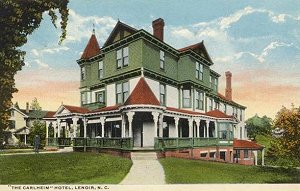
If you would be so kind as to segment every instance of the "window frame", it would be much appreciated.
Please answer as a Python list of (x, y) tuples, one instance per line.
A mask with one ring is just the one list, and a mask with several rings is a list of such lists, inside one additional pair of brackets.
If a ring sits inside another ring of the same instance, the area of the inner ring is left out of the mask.
[(209, 111), (212, 111), (213, 109), (213, 99), (211, 98), (209, 98), (209, 103), (210, 101), (209, 107)]
[[(99, 92), (95, 92), (95, 94), (96, 102), (99, 103), (105, 103), (105, 91), (97, 91)], [(99, 97), (99, 95), (102, 95), (104, 97), (102, 99), (104, 100), (101, 102), (100, 102)]]
[(81, 105), (86, 105), (87, 103), (87, 93), (85, 92), (81, 92)]
[[(116, 104), (122, 104), (128, 99), (130, 90), (129, 85), (129, 81), (124, 81), (122, 82), (116, 83), (116, 89), (115, 93), (116, 97)], [(125, 86), (126, 88), (125, 84), (127, 84), (127, 89), (125, 92)]]
[(197, 61), (195, 62), (196, 68), (196, 77), (195, 75), (196, 79), (203, 81), (203, 66), (204, 68), (203, 64), (202, 64)]
[[(243, 153), (244, 151), (244, 159), (248, 159), (249, 157), (249, 150), (248, 149), (244, 149)], [(246, 155), (247, 152), (247, 157)]]
[(162, 50), (160, 50), (160, 68), (161, 70), (165, 70), (165, 52)]
[[(159, 88), (160, 94), (160, 105), (165, 106), (166, 106), (166, 85), (161, 83), (160, 84)], [(162, 93), (162, 86), (164, 90)]]
[[(183, 104), (183, 108), (191, 108), (191, 89), (183, 89), (182, 92), (182, 104), (183, 102), (182, 106)], [(187, 92), (189, 92), (189, 98), (186, 98), (185, 96), (185, 92), (189, 91)], [(189, 106), (185, 105), (185, 100), (188, 100), (189, 101), (189, 105), (187, 105)]]
[(87, 80), (86, 79), (86, 71), (85, 66), (81, 66), (80, 71), (80, 77), (81, 81)]
[[(101, 61), (99, 61), (98, 64), (98, 77), (99, 79), (103, 79), (104, 77), (104, 64), (103, 60)], [(100, 64), (102, 66), (100, 69)]]
[(204, 92), (200, 90), (196, 90), (195, 100), (196, 102), (196, 109), (203, 110), (204, 108)]
[(116, 63), (117, 69), (121, 69), (121, 68), (129, 66), (129, 48), (130, 47), (126, 46), (121, 48), (117, 50), (116, 51)]

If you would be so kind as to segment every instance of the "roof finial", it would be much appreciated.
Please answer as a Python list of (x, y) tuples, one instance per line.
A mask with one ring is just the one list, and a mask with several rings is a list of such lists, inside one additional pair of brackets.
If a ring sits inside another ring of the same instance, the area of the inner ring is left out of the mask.
[(95, 36), (95, 24), (93, 22), (93, 33)]

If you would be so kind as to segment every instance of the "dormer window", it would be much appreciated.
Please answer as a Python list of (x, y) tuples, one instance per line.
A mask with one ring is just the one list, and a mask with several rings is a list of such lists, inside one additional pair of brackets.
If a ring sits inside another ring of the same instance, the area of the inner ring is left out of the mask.
[(125, 67), (129, 65), (129, 58), (128, 47), (123, 47), (125, 48), (122, 48), (118, 50), (117, 51), (117, 68), (120, 68)]
[(81, 68), (81, 80), (85, 80), (86, 78), (86, 73), (85, 68), (83, 65)]
[(196, 62), (196, 79), (203, 80), (203, 65), (198, 62)]
[(164, 70), (165, 68), (165, 55), (164, 51), (160, 50), (160, 69)]
[(127, 82), (122, 82), (124, 83), (120, 83), (116, 84), (116, 102), (117, 104), (121, 104), (125, 102), (127, 99), (129, 95), (129, 83)]

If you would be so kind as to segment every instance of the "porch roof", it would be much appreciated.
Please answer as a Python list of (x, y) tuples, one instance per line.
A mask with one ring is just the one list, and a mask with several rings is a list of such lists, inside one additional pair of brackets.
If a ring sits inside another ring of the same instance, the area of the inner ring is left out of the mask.
[(265, 147), (254, 142), (246, 140), (242, 140), (234, 139), (233, 144), (234, 149), (245, 149), (260, 150), (264, 148)]
[(109, 106), (101, 108), (96, 109), (88, 112), (89, 113), (104, 112), (109, 111), (119, 110), (120, 105), (119, 107), (119, 105), (115, 105), (113, 106)]
[(166, 110), (177, 112), (182, 113), (193, 115), (206, 115), (203, 113), (192, 111), (181, 109), (179, 109), (171, 107), (166, 107)]
[(63, 107), (70, 111), (72, 113), (82, 113), (83, 114), (89, 112), (90, 110), (86, 108), (76, 106), (64, 105), (63, 106)]
[(230, 116), (221, 111), (216, 109), (217, 110), (211, 110), (213, 111), (206, 112), (206, 115), (213, 117), (220, 118), (233, 118), (233, 116)]

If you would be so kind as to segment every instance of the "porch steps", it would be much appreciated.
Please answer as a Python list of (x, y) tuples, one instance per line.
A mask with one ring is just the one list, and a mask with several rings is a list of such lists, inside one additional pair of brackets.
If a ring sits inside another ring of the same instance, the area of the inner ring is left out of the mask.
[(157, 155), (156, 152), (131, 152), (131, 159), (134, 160), (155, 160), (157, 159)]

